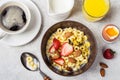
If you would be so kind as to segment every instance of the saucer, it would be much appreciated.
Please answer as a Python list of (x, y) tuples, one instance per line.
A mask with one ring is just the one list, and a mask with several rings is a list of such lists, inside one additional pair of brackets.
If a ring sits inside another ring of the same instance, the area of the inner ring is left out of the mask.
[(34, 39), (36, 37), (40, 30), (41, 26), (41, 20), (42, 22), (41, 18), (41, 14), (38, 7), (31, 1), (29, 0), (1, 0), (0, 2), (0, 6), (5, 3), (9, 1), (13, 1), (22, 2), (30, 9), (31, 15), (31, 21), (28, 27), (28, 29), (26, 29), (26, 31), (22, 33), (13, 35), (7, 35), (1, 40), (0, 41), (1, 42), (7, 45), (14, 46), (19, 46), (24, 45), (28, 43)]

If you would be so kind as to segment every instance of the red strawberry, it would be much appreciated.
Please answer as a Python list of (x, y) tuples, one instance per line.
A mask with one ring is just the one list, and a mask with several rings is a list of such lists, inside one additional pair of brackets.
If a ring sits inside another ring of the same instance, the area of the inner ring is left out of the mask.
[(104, 53), (103, 54), (104, 58), (108, 59), (112, 59), (114, 56), (115, 51), (114, 53), (114, 51), (110, 49), (106, 49)]
[(73, 51), (73, 49), (72, 45), (68, 44), (69, 43), (65, 43), (62, 45), (61, 54), (62, 56), (66, 56), (70, 55)]
[(59, 58), (59, 59), (54, 60), (54, 62), (60, 65), (64, 65), (64, 59), (63, 58)]
[(55, 49), (53, 45), (52, 45), (49, 50), (50, 54), (51, 53), (55, 52)]
[(60, 41), (58, 39), (54, 38), (53, 40), (53, 44), (56, 50), (58, 50), (60, 46)]

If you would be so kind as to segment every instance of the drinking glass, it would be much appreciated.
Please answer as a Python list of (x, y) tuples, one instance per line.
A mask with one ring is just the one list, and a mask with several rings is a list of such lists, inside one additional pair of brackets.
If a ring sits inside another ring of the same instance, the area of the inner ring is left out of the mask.
[(95, 22), (96, 21), (101, 20), (104, 16), (105, 18), (105, 16), (108, 12), (110, 8), (110, 1), (108, 0), (83, 0), (82, 7), (82, 11), (85, 18), (89, 21)]

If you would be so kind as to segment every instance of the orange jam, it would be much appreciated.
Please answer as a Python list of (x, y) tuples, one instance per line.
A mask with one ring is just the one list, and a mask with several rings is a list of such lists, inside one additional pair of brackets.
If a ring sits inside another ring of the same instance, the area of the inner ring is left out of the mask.
[(115, 25), (111, 24), (108, 25), (103, 29), (102, 34), (103, 38), (108, 41), (112, 41), (116, 39), (119, 35), (119, 31), (117, 27)]

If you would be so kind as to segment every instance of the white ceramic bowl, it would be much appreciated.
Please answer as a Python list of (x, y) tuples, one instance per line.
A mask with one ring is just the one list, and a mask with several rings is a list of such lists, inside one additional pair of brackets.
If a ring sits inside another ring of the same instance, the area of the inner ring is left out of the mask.
[(2, 13), (7, 7), (14, 6), (16, 6), (22, 9), (24, 12), (26, 16), (26, 21), (27, 21), (25, 25), (24, 25), (22, 29), (21, 27), (21, 29), (16, 31), (12, 31), (6, 28), (2, 25), (2, 20), (0, 20), (0, 29), (4, 32), (8, 34), (16, 34), (21, 33), (27, 29), (29, 25), (31, 18), (31, 14), (29, 8), (24, 4), (20, 2), (13, 1), (9, 1), (11, 2), (8, 2), (4, 4), (0, 7), (0, 18)]
[[(64, 19), (68, 18), (74, 6), (75, 1), (73, 0), (47, 0), (48, 14), (50, 16), (57, 19)], [(60, 9), (60, 7), (61, 7), (61, 8)], [(66, 10), (66, 8), (67, 8), (67, 9)], [(56, 9), (57, 9), (57, 10), (56, 11)]]

